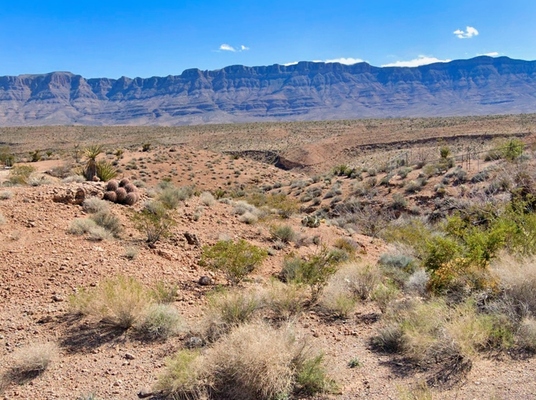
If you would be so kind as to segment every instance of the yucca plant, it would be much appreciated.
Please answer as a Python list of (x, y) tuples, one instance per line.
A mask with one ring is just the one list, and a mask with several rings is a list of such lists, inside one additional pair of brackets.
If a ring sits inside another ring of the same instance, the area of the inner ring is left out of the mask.
[(103, 160), (96, 163), (96, 174), (99, 178), (101, 181), (105, 182), (116, 177), (117, 175), (117, 171), (113, 165), (110, 162)]
[(88, 160), (85, 167), (84, 174), (87, 180), (91, 181), (97, 174), (97, 165), (96, 158), (102, 153), (103, 149), (103, 145), (94, 145), (87, 147), (84, 151), (84, 155)]

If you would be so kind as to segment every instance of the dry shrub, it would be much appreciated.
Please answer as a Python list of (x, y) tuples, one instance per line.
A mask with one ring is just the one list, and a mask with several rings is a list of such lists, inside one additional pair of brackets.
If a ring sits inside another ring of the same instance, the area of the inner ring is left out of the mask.
[(342, 318), (348, 318), (354, 309), (358, 300), (369, 300), (377, 287), (381, 282), (382, 276), (379, 267), (360, 263), (352, 262), (343, 266), (331, 276), (323, 290), (320, 300), (320, 306), (335, 316)]
[(206, 191), (202, 193), (201, 192), (200, 199), (201, 203), (206, 206), (211, 206), (215, 203), (215, 199), (213, 195), (210, 192)]
[(180, 314), (174, 306), (167, 304), (153, 304), (148, 307), (136, 327), (136, 329), (141, 336), (149, 340), (155, 340), (166, 339), (177, 334), (182, 326), (182, 320)]
[(108, 204), (107, 202), (96, 197), (92, 197), (85, 199), (83, 203), (82, 204), (83, 209), (88, 213), (91, 213), (104, 212), (109, 210)]
[(81, 290), (75, 295), (70, 298), (71, 302), (72, 310), (85, 315), (97, 317), (104, 322), (118, 327), (122, 329), (128, 329), (139, 321), (153, 301), (148, 290), (138, 281), (134, 278), (122, 276), (119, 276), (105, 281), (95, 288), (91, 290)]
[(241, 326), (220, 342), (214, 348), (208, 355), (208, 361), (213, 368), (212, 381), (213, 391), (224, 398), (243, 399), (263, 399), (288, 398), (294, 393), (300, 392), (309, 395), (333, 389), (333, 381), (327, 377), (322, 364), (322, 356), (313, 353), (307, 345), (296, 340), (290, 329), (283, 329), (277, 330), (265, 324), (259, 323)]
[(10, 368), (2, 378), (2, 385), (10, 382), (14, 382), (20, 384), (24, 383), (42, 374), (48, 367), (58, 353), (58, 347), (53, 343), (45, 343), (41, 344), (34, 344), (20, 348), (13, 353)]
[(505, 296), (513, 301), (521, 316), (526, 315), (536, 316), (536, 259), (534, 258), (519, 260), (507, 254), (503, 254), (491, 265), (491, 269), (498, 278), (500, 287), (503, 291)]
[(214, 341), (234, 328), (250, 321), (254, 318), (262, 306), (262, 300), (261, 296), (258, 292), (251, 290), (250, 291), (234, 289), (233, 290), (218, 292), (209, 297), (209, 309), (205, 318), (205, 327), (206, 336), (208, 341)]
[(287, 284), (274, 280), (270, 284), (264, 291), (263, 296), (266, 307), (272, 311), (273, 315), (276, 319), (288, 319), (301, 313), (304, 309), (308, 298), (308, 294), (304, 287), (300, 285), (290, 284), (292, 283)]
[(536, 319), (532, 317), (526, 317), (521, 321), (517, 335), (517, 345), (523, 349), (531, 352), (536, 353)]

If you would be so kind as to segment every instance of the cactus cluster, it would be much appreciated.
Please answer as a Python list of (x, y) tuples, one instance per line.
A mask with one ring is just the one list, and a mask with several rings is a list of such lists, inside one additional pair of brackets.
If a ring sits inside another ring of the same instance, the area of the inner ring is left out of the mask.
[(127, 178), (124, 178), (119, 181), (115, 180), (111, 180), (107, 183), (105, 192), (103, 198), (106, 200), (116, 203), (128, 205), (134, 205), (138, 201), (140, 197), (136, 186), (130, 182)]

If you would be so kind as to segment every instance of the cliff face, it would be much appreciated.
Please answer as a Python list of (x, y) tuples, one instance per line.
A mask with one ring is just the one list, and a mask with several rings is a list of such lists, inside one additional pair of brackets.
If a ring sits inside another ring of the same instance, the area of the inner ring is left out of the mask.
[(472, 115), (536, 112), (536, 61), (513, 60), (508, 58), (477, 57), (469, 60), (461, 60), (412, 68), (380, 68), (364, 63), (349, 65), (303, 62), (290, 66), (273, 65), (257, 67), (231, 66), (215, 71), (186, 70), (179, 76), (155, 77), (148, 78), (88, 79), (66, 72), (57, 72), (41, 75), (0, 76), (0, 125), (88, 124), (93, 125), (136, 124), (173, 125), (212, 122), (239, 122), (271, 120), (303, 120), (351, 118)]

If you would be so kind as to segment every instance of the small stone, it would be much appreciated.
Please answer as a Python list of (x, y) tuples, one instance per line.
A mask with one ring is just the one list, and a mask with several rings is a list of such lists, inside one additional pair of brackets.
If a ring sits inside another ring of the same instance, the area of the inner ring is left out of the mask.
[(185, 346), (188, 348), (198, 348), (203, 346), (204, 344), (204, 340), (200, 337), (194, 336), (192, 336), (187, 339), (186, 340)]
[(198, 284), (202, 286), (207, 286), (212, 285), (213, 281), (212, 280), (209, 276), (201, 276), (198, 281)]
[(53, 295), (52, 298), (53, 301), (56, 302), (61, 302), (65, 300), (61, 297), (62, 296), (57, 295)]
[(135, 358), (135, 356), (133, 354), (129, 353), (125, 353), (124, 358), (128, 360), (134, 360)]

